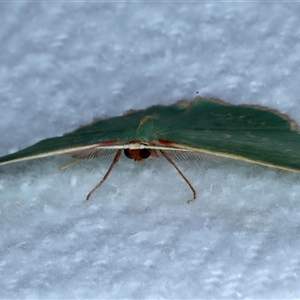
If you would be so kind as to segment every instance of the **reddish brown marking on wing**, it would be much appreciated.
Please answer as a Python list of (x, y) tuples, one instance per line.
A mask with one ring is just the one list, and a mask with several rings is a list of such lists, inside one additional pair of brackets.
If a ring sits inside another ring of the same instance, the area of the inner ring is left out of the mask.
[(98, 145), (101, 146), (109, 146), (117, 144), (118, 140), (110, 140), (112, 141), (107, 141), (99, 143)]
[(174, 143), (167, 140), (160, 139), (158, 141), (162, 144), (167, 145), (171, 145)]

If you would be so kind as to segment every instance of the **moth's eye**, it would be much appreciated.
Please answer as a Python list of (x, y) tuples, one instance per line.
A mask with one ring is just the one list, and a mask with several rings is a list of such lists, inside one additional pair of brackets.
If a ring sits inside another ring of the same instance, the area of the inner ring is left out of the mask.
[(124, 149), (124, 153), (127, 158), (132, 159), (134, 158), (132, 154), (132, 150), (128, 149)]
[(140, 149), (140, 151), (139, 155), (141, 159), (145, 159), (149, 157), (151, 153), (148, 149)]

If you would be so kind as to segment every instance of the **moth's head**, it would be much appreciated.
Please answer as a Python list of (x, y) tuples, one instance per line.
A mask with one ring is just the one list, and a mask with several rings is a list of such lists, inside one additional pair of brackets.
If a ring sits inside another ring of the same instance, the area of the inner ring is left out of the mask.
[(148, 143), (139, 141), (131, 141), (128, 146), (128, 148), (125, 148), (124, 151), (125, 156), (130, 159), (134, 159), (134, 161), (142, 162), (146, 159), (151, 156), (155, 157), (159, 157), (158, 156), (155, 150), (147, 148), (148, 145), (149, 147)]
[(124, 149), (124, 153), (126, 157), (130, 159), (134, 159), (134, 161), (142, 162), (143, 161), (151, 155), (151, 151), (148, 149)]

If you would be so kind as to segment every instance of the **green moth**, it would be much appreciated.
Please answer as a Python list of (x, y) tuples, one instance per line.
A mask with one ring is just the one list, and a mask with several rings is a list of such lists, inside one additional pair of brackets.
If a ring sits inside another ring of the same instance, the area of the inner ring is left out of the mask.
[(136, 161), (142, 161), (150, 157), (165, 157), (176, 169), (189, 186), (193, 194), (193, 198), (188, 202), (193, 202), (196, 198), (196, 192), (192, 185), (175, 163), (175, 159), (187, 159), (193, 157), (197, 154), (208, 154), (242, 160), (266, 166), (293, 171), (300, 171), (300, 135), (295, 122), (284, 115), (266, 108), (257, 106), (237, 105), (228, 104), (219, 100), (196, 97), (193, 102), (181, 101), (169, 106), (156, 105), (143, 110), (129, 112), (125, 115), (98, 121), (59, 137), (48, 138), (15, 153), (0, 157), (0, 165), (21, 161), (62, 154), (69, 154), (77, 160), (61, 168), (66, 168), (82, 160), (100, 157), (105, 155), (116, 154), (108, 170), (101, 181), (88, 193), (87, 199), (106, 179), (124, 151), (125, 156)]

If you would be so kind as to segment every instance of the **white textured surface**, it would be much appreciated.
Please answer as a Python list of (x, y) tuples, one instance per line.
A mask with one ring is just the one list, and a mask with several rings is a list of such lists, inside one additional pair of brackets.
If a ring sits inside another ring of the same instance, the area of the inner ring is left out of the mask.
[[(110, 162), (108, 158), (81, 163), (63, 172), (57, 168), (69, 161), (68, 157), (58, 157), (0, 167), (0, 298), (299, 298), (300, 256), (300, 175), (273, 170), (230, 160), (182, 162), (180, 166), (200, 194), (195, 205), (186, 205), (191, 192), (174, 169), (164, 160), (148, 160), (141, 166), (123, 158), (102, 188), (86, 203), (84, 196), (102, 177)], [(93, 118), (118, 115), (131, 108), (144, 108), (156, 103), (169, 104), (181, 98), (193, 99), (197, 91), (203, 96), (219, 98), (231, 103), (261, 104), (288, 114), (300, 124), (300, 92), (299, 79), (300, 57), (300, 3), (294, 3), (105, 3), (33, 3), (0, 3), (0, 155), (15, 151), (47, 137), (59, 135), (91, 122)]]

